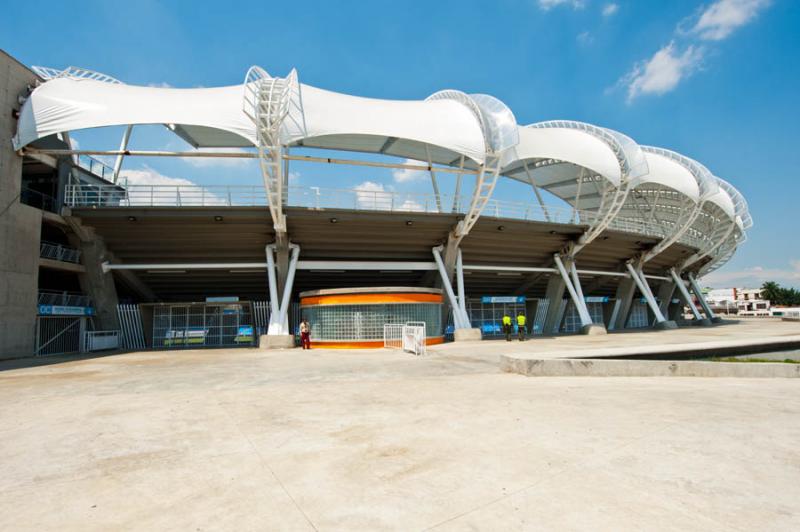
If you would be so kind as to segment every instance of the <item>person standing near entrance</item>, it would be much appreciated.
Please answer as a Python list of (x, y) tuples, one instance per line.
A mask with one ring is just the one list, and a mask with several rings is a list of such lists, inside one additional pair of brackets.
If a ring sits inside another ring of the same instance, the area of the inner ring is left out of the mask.
[(502, 327), (506, 337), (506, 341), (511, 341), (511, 334), (513, 329), (512, 326), (512, 321), (511, 317), (507, 314), (505, 314), (502, 319)]
[(519, 312), (517, 318), (518, 333), (519, 341), (524, 341), (526, 332), (526, 316), (521, 312)]
[(303, 318), (300, 325), (300, 329), (301, 345), (303, 349), (311, 349), (310, 336), (311, 327), (306, 318)]

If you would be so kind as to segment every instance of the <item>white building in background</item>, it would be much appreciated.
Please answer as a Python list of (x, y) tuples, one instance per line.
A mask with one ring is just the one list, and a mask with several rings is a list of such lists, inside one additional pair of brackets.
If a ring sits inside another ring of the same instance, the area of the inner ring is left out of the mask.
[(711, 289), (707, 294), (707, 298), (710, 305), (717, 310), (729, 314), (737, 314), (741, 316), (767, 316), (771, 315), (771, 302), (761, 298), (761, 289), (757, 288), (722, 288), (720, 289)]

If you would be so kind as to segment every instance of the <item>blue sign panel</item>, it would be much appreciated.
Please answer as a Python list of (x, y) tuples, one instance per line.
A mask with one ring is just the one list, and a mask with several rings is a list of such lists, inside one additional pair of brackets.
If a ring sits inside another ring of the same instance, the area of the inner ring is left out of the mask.
[(38, 315), (52, 315), (75, 316), (92, 316), (95, 312), (93, 307), (68, 306), (50, 305), (38, 305)]
[(524, 304), (526, 301), (526, 296), (484, 296), (480, 299), (482, 304), (500, 303), (513, 303)]
[(589, 297), (585, 297), (585, 302), (590, 303), (606, 303), (610, 300), (608, 296), (591, 296)]

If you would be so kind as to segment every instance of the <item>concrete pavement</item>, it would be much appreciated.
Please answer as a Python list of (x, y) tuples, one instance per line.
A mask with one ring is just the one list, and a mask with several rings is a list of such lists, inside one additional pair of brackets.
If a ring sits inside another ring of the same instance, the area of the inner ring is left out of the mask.
[(800, 383), (797, 379), (611, 378), (529, 378), (500, 372), (496, 354), (436, 348), (426, 358), (379, 350), (364, 352), (230, 350), (134, 353), (0, 372), (0, 530), (223, 530), (521, 530), (544, 529), (601, 530), (787, 530), (800, 528)]

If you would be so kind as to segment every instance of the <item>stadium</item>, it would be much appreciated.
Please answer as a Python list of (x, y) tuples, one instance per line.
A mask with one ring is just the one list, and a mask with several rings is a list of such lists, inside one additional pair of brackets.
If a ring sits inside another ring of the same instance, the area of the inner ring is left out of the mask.
[[(746, 201), (735, 187), (695, 160), (662, 147), (642, 146), (625, 134), (597, 125), (561, 119), (521, 124), (509, 107), (493, 96), (446, 89), (413, 101), (369, 99), (303, 84), (297, 71), (279, 78), (254, 65), (235, 86), (187, 89), (135, 86), (83, 68), (27, 67), (0, 53), (3, 74), (2, 165), (5, 264), (2, 271), (9, 296), (3, 302), (1, 355), (15, 356), (89, 350), (93, 347), (176, 348), (207, 346), (293, 347), (300, 314), (310, 317), (313, 341), (327, 347), (370, 347), (382, 344), (385, 324), (424, 322), (429, 343), (489, 338), (498, 335), (502, 315), (525, 313), (532, 335), (571, 333), (595, 334), (628, 329), (707, 325), (715, 319), (697, 280), (724, 265), (744, 241), (752, 223)], [(135, 185), (120, 178), (124, 163), (136, 158), (247, 158), (259, 162), (261, 185)], [(294, 186), (288, 177), (297, 164), (405, 170), (429, 174), (431, 194)], [(133, 150), (128, 143), (136, 128), (157, 125), (191, 145), (194, 150)], [(97, 128), (114, 128), (119, 149), (97, 149), (71, 141), (71, 134)], [(493, 197), (496, 187), (504, 182), (523, 184), (528, 192), (511, 202)]]

